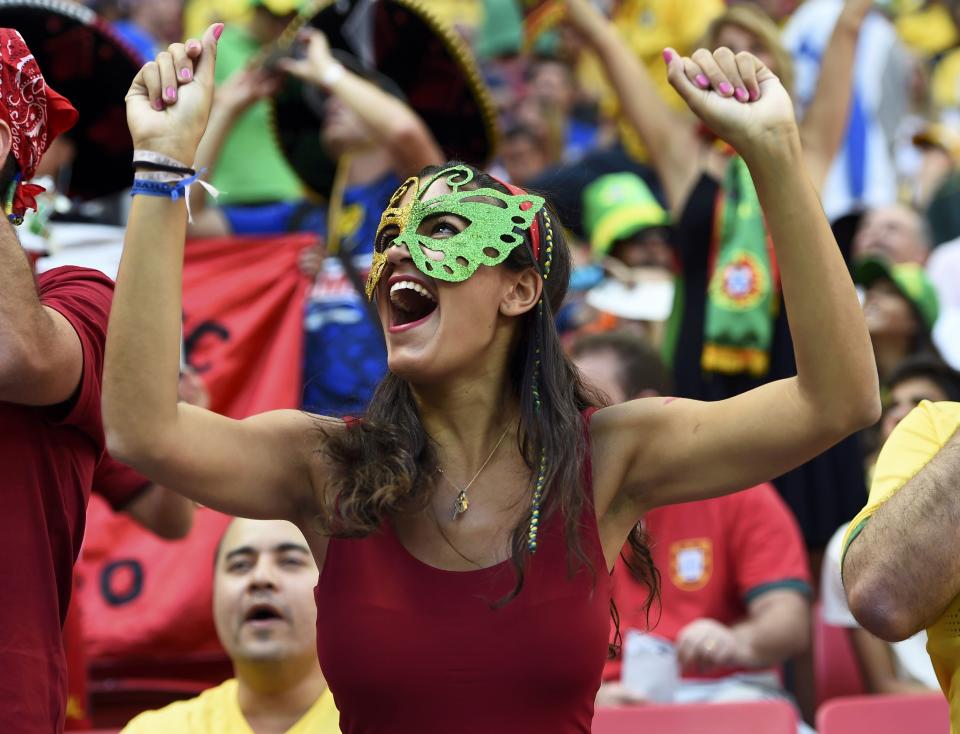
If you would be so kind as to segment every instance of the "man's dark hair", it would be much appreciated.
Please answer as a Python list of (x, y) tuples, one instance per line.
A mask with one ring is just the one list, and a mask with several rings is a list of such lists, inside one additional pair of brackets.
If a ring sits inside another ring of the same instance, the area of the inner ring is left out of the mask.
[(16, 160), (12, 154), (9, 153), (0, 170), (0, 195), (6, 196), (14, 177), (19, 171)]
[(887, 381), (887, 388), (892, 389), (898, 384), (907, 380), (917, 378), (925, 378), (935, 383), (943, 392), (949, 401), (960, 402), (960, 373), (954, 370), (935, 354), (923, 352), (908, 357), (899, 362), (893, 370)]
[(615, 330), (581, 337), (572, 346), (571, 353), (574, 358), (590, 353), (612, 351), (617, 357), (620, 363), (619, 377), (618, 382), (629, 400), (636, 397), (646, 390), (652, 390), (661, 395), (668, 395), (672, 390), (672, 380), (657, 351), (643, 338), (627, 331)]

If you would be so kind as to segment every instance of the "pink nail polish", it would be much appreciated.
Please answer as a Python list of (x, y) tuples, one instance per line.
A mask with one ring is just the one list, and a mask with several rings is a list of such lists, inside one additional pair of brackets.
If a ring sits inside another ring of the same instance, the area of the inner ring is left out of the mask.
[(673, 58), (673, 53), (668, 49), (663, 49), (663, 56), (665, 63), (669, 64)]
[(695, 79), (696, 83), (702, 88), (707, 89), (710, 85), (710, 81), (703, 73), (696, 75)]
[(215, 39), (219, 40), (220, 37), (224, 29), (224, 23), (220, 23), (215, 26), (213, 30), (213, 34)]
[(756, 100), (759, 99), (759, 93), (753, 90), (752, 89), (749, 93), (749, 99), (751, 102)]
[(186, 68), (182, 68), (180, 72), (180, 78), (186, 81), (191, 78), (191, 73), (190, 69)]
[(745, 102), (749, 99), (749, 95), (746, 89), (739, 87), (735, 89), (735, 95), (738, 101)]
[(721, 82), (718, 88), (719, 92), (724, 95), (729, 95), (733, 93), (733, 89), (732, 85), (727, 82)]
[(176, 91), (174, 87), (171, 86), (166, 88), (165, 92), (165, 96), (169, 101), (174, 101), (176, 97)]
[(157, 99), (153, 101), (152, 106), (155, 110), (160, 111), (161, 111), (165, 108), (161, 99)]

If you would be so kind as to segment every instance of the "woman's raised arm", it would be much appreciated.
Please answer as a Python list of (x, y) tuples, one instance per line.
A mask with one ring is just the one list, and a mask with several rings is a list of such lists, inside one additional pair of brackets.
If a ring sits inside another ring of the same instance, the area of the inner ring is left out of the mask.
[(677, 216), (685, 204), (691, 188), (695, 184), (702, 165), (701, 157), (698, 153), (699, 142), (694, 118), (678, 114), (663, 98), (646, 69), (611, 22), (588, 0), (567, 0), (567, 20), (597, 55), (608, 79), (617, 94), (623, 114), (639, 136), (648, 152), (672, 212)]
[[(738, 151), (750, 168), (775, 248), (796, 356), (797, 375), (719, 402), (660, 399), (637, 400), (597, 412), (591, 426), (596, 453), (594, 466), (604, 467), (597, 490), (599, 509), (621, 516), (625, 533), (645, 510), (658, 505), (706, 498), (748, 487), (773, 478), (813, 457), (847, 435), (875, 421), (879, 414), (878, 380), (871, 345), (855, 290), (805, 168), (791, 102), (778, 79), (752, 55), (723, 53), (697, 52), (691, 60), (672, 54), (668, 70), (670, 81), (695, 112)], [(710, 78), (714, 90), (723, 82), (745, 87), (757, 101), (744, 103), (696, 86), (693, 80), (701, 73)]]
[[(133, 201), (108, 329), (103, 388), (103, 416), (109, 452), (161, 484), (220, 511), (249, 517), (300, 520), (314, 505), (310, 470), (311, 442), (315, 419), (296, 411), (280, 411), (237, 421), (177, 401), (180, 341), (182, 269), (187, 214), (183, 198), (137, 195)], [(154, 152), (191, 166), (208, 118), (213, 91), (216, 44), (223, 25), (209, 27), (200, 43), (176, 44), (143, 67), (126, 95), (128, 123), (136, 150)]]

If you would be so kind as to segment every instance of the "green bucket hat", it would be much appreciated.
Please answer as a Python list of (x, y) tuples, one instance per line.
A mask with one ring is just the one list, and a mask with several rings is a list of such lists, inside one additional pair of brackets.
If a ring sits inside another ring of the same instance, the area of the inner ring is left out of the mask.
[(670, 217), (654, 196), (645, 182), (634, 173), (624, 172), (608, 174), (598, 178), (585, 188), (583, 194), (583, 223), (594, 253), (601, 256), (608, 254), (615, 242), (645, 229), (670, 225)]
[(901, 294), (907, 299), (920, 317), (926, 330), (931, 331), (939, 315), (939, 300), (935, 287), (922, 266), (914, 263), (906, 263), (894, 264), (882, 259), (870, 257), (862, 260), (854, 265), (853, 273), (855, 282), (867, 288), (877, 281), (884, 278), (890, 280)]

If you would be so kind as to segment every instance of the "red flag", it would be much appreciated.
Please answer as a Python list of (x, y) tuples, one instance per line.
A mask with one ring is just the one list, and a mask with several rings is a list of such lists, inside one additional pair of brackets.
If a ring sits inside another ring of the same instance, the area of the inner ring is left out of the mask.
[[(186, 248), (184, 270), (184, 339), (187, 362), (202, 375), (210, 393), (212, 410), (237, 418), (272, 409), (299, 407), (301, 389), (303, 303), (308, 284), (296, 265), (300, 251), (316, 242), (311, 234), (267, 238), (237, 237), (190, 241)], [(84, 611), (86, 652), (93, 663), (104, 658), (155, 661), (174, 659), (188, 660), (220, 649), (212, 622), (211, 595), (214, 550), (230, 518), (208, 509), (199, 510), (189, 537), (177, 542), (161, 541), (123, 514), (113, 514), (103, 502), (93, 497), (88, 513), (86, 541), (77, 566), (78, 592)]]
[(185, 360), (203, 377), (211, 396), (211, 409), (228, 416), (240, 418), (273, 409), (300, 407), (303, 329), (303, 298), (309, 283), (296, 266), (300, 251), (316, 242), (314, 235), (299, 234), (277, 237), (230, 237), (190, 241), (186, 246), (183, 282)]

